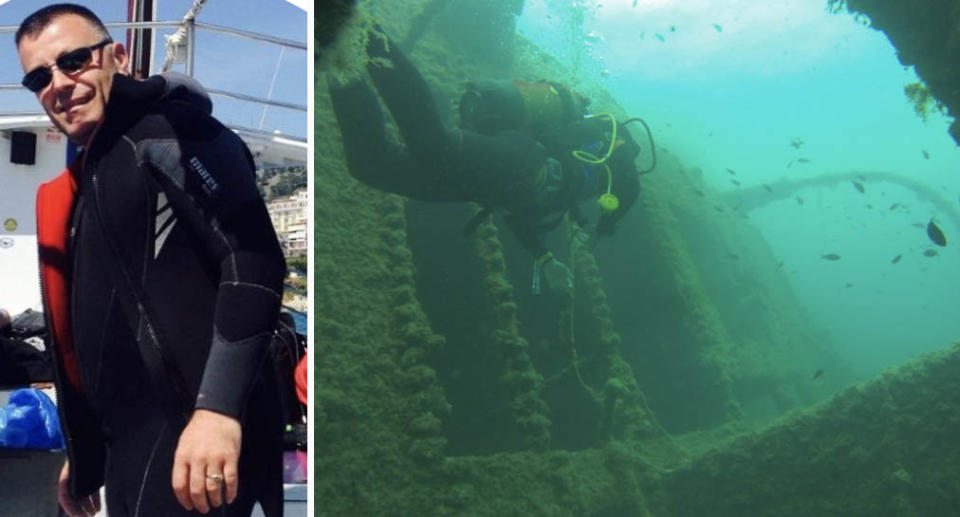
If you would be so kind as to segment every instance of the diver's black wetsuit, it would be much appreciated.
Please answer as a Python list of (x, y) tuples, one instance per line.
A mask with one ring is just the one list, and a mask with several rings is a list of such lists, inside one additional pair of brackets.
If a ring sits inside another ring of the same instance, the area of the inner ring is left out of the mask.
[[(194, 407), (212, 410), (241, 420), (243, 430), (238, 500), (228, 507), (227, 516), (247, 516), (258, 499), (269, 517), (282, 514), (281, 424), (276, 390), (265, 355), (278, 315), (285, 263), (265, 207), (256, 186), (252, 159), (239, 137), (210, 116), (211, 101), (188, 78), (174, 76), (137, 81), (119, 75), (114, 78), (104, 120), (83, 156), (71, 224), (75, 237), (69, 242), (72, 336), (82, 377), (81, 389), (69, 382), (63, 368), (58, 371), (58, 389), (65, 393), (61, 407), (71, 463), (72, 492), (75, 497), (86, 495), (105, 482), (110, 517), (195, 516), (178, 505), (172, 487), (173, 454), (187, 417)], [(173, 371), (183, 378), (181, 400), (160, 393), (151, 374), (152, 364), (142, 358), (144, 344), (148, 350), (165, 349)], [(184, 418), (170, 417), (179, 410)]]
[[(344, 148), (351, 174), (373, 187), (417, 199), (433, 201), (473, 201), (491, 209), (507, 211), (507, 222), (525, 247), (538, 256), (547, 251), (541, 235), (556, 226), (568, 209), (578, 215), (577, 204), (597, 195), (607, 186), (606, 172), (600, 173), (572, 158), (571, 151), (596, 142), (603, 143), (604, 134), (611, 128), (608, 121), (584, 120), (553, 129), (535, 138), (521, 131), (505, 130), (489, 135), (459, 129), (449, 130), (442, 122), (425, 80), (401, 52), (377, 35), (371, 35), (367, 50), (370, 57), (388, 59), (392, 66), (382, 66), (372, 61), (367, 71), (398, 126), (405, 146), (388, 141), (379, 102), (373, 90), (363, 81), (331, 86), (333, 105), (341, 130)], [(620, 198), (620, 209), (602, 217), (598, 226), (599, 233), (612, 234), (614, 225), (629, 209), (639, 193), (638, 175), (633, 160), (640, 147), (624, 132), (624, 152), (615, 153), (610, 162), (613, 178), (613, 193)], [(547, 193), (545, 176), (548, 160), (551, 156), (563, 167), (559, 183)]]

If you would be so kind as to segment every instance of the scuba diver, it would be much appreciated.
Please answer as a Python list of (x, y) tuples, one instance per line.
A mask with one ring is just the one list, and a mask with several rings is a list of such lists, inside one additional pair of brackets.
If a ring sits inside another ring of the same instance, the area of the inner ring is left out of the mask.
[(583, 228), (588, 226), (580, 204), (592, 199), (600, 205), (600, 216), (595, 228), (597, 235), (608, 236), (637, 199), (639, 188), (638, 172), (633, 162), (640, 148), (623, 126), (617, 122), (611, 114), (587, 116), (588, 100), (557, 82), (472, 82), (460, 103), (460, 128), (449, 129), (442, 123), (428, 86), (421, 74), (378, 27), (369, 33), (367, 73), (398, 126), (404, 144), (388, 140), (381, 106), (372, 88), (363, 79), (341, 83), (331, 76), (329, 83), (335, 115), (340, 126), (345, 154), (351, 175), (374, 188), (425, 201), (477, 202), (484, 208), (468, 224), (464, 233), (469, 233), (494, 211), (502, 212), (507, 225), (523, 246), (534, 255), (533, 290), (539, 294), (542, 279), (548, 290), (558, 292), (572, 289), (573, 279), (569, 268), (551, 254), (545, 243), (545, 235), (560, 224), (567, 214)]

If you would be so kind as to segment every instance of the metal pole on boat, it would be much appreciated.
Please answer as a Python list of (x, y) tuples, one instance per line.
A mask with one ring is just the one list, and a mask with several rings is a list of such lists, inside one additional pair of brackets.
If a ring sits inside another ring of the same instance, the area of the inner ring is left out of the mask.
[(187, 49), (186, 74), (192, 77), (194, 68), (194, 53), (195, 31), (195, 22), (193, 18), (187, 19)]
[[(286, 47), (281, 45), (281, 51), (276, 64), (275, 69), (267, 95), (268, 101), (272, 96), (279, 70)], [(264, 103), (258, 128), (262, 130), (269, 105)]]

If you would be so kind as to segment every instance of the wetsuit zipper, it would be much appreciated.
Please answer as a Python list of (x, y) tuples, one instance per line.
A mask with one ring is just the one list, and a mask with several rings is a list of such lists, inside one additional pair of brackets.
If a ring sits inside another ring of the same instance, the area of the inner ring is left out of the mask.
[[(107, 230), (103, 214), (101, 212), (102, 205), (100, 201), (98, 175), (92, 172), (91, 177), (97, 220), (103, 233), (105, 242), (107, 242), (117, 262), (118, 273), (125, 278), (127, 286), (117, 286), (118, 290), (127, 288), (137, 304), (138, 315), (149, 337), (151, 343), (157, 352), (158, 356), (163, 357), (163, 352), (157, 335), (151, 323), (144, 305), (140, 297), (137, 293), (126, 269), (123, 265), (121, 254), (111, 241), (111, 237)], [(177, 407), (176, 411), (183, 418), (183, 422), (187, 421), (189, 416), (184, 412), (182, 407)], [(158, 392), (157, 396), (162, 397)]]

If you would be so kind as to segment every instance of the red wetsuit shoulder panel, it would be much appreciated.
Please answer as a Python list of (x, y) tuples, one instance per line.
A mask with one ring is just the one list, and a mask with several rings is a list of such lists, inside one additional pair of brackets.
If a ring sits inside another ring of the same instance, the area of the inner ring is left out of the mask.
[(79, 362), (73, 346), (70, 311), (71, 270), (68, 250), (71, 216), (77, 191), (76, 170), (72, 165), (52, 180), (41, 185), (37, 193), (37, 233), (43, 302), (48, 315), (54, 346), (70, 383), (79, 390), (82, 384)]

